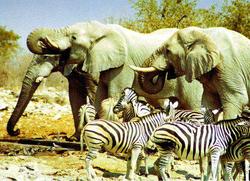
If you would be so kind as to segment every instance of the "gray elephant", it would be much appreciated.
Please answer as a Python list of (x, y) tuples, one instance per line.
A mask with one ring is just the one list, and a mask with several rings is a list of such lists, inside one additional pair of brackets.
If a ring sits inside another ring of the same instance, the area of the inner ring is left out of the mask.
[(128, 65), (141, 66), (146, 58), (163, 43), (163, 40), (171, 36), (178, 29), (162, 29), (148, 34), (144, 34), (132, 31), (121, 26), (113, 24), (104, 24), (94, 21), (90, 22), (84, 23), (79, 23), (58, 30), (41, 28), (33, 31), (27, 38), (27, 44), (29, 48), (33, 53), (42, 54), (48, 53), (49, 54), (61, 53), (67, 50), (70, 50), (70, 54), (68, 64), (83, 63), (82, 70), (91, 74), (94, 79), (98, 82), (98, 86), (96, 96), (96, 103), (95, 105), (98, 112), (101, 100), (111, 96), (115, 96), (121, 92), (126, 87), (134, 87), (139, 94), (145, 97), (155, 105), (155, 100), (172, 96), (177, 97), (181, 100), (187, 99), (186, 101), (182, 101), (180, 105), (186, 108), (195, 108), (200, 107), (200, 99), (201, 93), (194, 96), (190, 94), (190, 90), (193, 89), (202, 90), (201, 85), (197, 82), (190, 84), (186, 82), (182, 79), (167, 81), (164, 90), (154, 95), (144, 92), (139, 86), (133, 70), (130, 69)]
[[(38, 54), (57, 54), (61, 55), (68, 51), (69, 54), (65, 61), (66, 65), (74, 64), (78, 64), (78, 68), (82, 64), (81, 71), (91, 75), (91, 76), (98, 85), (95, 95), (95, 108), (99, 113), (101, 101), (107, 98), (119, 96), (125, 87), (133, 87), (138, 94), (144, 96), (149, 102), (155, 106), (159, 106), (159, 100), (170, 97), (174, 97), (178, 99), (180, 103), (180, 107), (184, 109), (199, 109), (201, 105), (202, 85), (198, 82), (189, 83), (185, 81), (184, 77), (174, 80), (166, 81), (163, 90), (156, 94), (148, 93), (142, 90), (139, 85), (135, 74), (133, 70), (129, 68), (129, 65), (141, 66), (146, 58), (150, 56), (163, 42), (166, 39), (175, 33), (178, 29), (163, 29), (147, 34), (135, 32), (118, 25), (110, 24), (104, 24), (94, 21), (91, 22), (79, 23), (60, 29), (53, 29), (43, 28), (37, 29), (30, 33), (27, 39), (27, 45), (31, 52)], [(85, 104), (80, 91), (71, 96), (72, 100), (71, 107), (80, 107), (79, 104)], [(197, 90), (197, 94), (192, 94), (192, 90)], [(75, 87), (80, 85), (75, 83)], [(73, 102), (77, 102), (76, 106)]]
[[(196, 27), (189, 27), (176, 32), (159, 47), (147, 60), (149, 66), (147, 68), (137, 67), (131, 67), (134, 69), (141, 72), (152, 71), (162, 72), (168, 72), (168, 78), (175, 78), (184, 75), (187, 81), (191, 82), (196, 79), (202, 83), (204, 90), (202, 99), (205, 106), (213, 109), (223, 107), (223, 119), (230, 119), (235, 117), (240, 114), (245, 105), (249, 105), (250, 89), (250, 40), (239, 33), (223, 28), (212, 28), (204, 29)], [(148, 77), (147, 73), (141, 73), (139, 75)]]
[[(96, 88), (96, 84), (93, 80), (90, 75), (81, 71), (78, 71), (78, 67), (74, 68), (69, 74), (67, 73), (67, 69), (72, 66), (66, 65), (61, 64), (69, 57), (65, 54), (60, 55), (34, 55), (34, 56), (29, 66), (25, 76), (23, 82), (20, 94), (16, 105), (7, 125), (7, 130), (9, 135), (14, 136), (18, 135), (21, 131), (18, 129), (14, 130), (14, 128), (19, 119), (20, 118), (36, 90), (44, 77), (48, 77), (52, 72), (58, 71), (63, 72), (68, 80), (69, 84), (69, 98), (75, 122), (75, 128), (78, 128), (79, 119), (78, 114), (79, 109), (83, 102), (86, 102), (86, 96), (88, 96), (93, 104), (94, 101)], [(76, 131), (75, 135), (78, 136), (79, 133)]]

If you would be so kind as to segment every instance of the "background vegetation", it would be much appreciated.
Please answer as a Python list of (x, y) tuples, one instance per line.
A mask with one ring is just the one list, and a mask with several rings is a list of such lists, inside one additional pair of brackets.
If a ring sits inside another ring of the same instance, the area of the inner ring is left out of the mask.
[[(105, 20), (109, 23), (118, 23), (128, 28), (145, 33), (151, 32), (157, 29), (171, 27), (182, 28), (190, 26), (210, 27), (219, 26), (225, 27), (237, 31), (250, 38), (250, 4), (249, 0), (231, 0), (233, 1), (224, 0), (221, 7), (217, 7), (213, 5), (207, 9), (202, 9), (197, 7), (198, 0), (129, 0), (131, 7), (136, 11), (135, 16), (129, 19), (116, 19), (116, 17), (111, 17)], [(0, 25), (0, 87), (6, 86), (11, 88), (20, 86), (28, 65), (33, 55), (29, 54), (23, 53), (18, 44), (19, 35), (5, 27)], [(59, 88), (67, 86), (66, 80), (58, 74), (55, 74), (48, 79), (47, 84), (49, 86), (54, 86), (56, 82), (60, 82)]]

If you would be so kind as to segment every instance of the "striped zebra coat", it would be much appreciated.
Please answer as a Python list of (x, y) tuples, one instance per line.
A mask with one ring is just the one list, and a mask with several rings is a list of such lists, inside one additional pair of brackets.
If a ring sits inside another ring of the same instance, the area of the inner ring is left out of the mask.
[(117, 114), (118, 113), (122, 111), (124, 112), (123, 116), (123, 120), (124, 122), (128, 122), (129, 121), (135, 117), (139, 117), (140, 118), (144, 116), (148, 115), (153, 112), (153, 107), (151, 106), (147, 103), (143, 101), (140, 101), (139, 102), (137, 93), (135, 92), (133, 88), (125, 88), (121, 94), (121, 96), (117, 102), (113, 109), (113, 112)]
[(94, 179), (96, 176), (91, 165), (91, 161), (95, 158), (99, 150), (104, 147), (106, 150), (115, 154), (120, 153), (128, 154), (129, 158), (131, 155), (131, 161), (127, 162), (128, 166), (126, 177), (128, 179), (133, 179), (135, 170), (136, 163), (137, 159), (143, 148), (146, 144), (153, 131), (159, 126), (163, 124), (168, 121), (169, 117), (166, 113), (162, 112), (157, 112), (141, 118), (141, 120), (136, 122), (128, 122), (120, 123), (111, 121), (103, 120), (95, 120), (87, 123), (84, 129), (83, 137), (88, 148), (88, 153), (86, 157), (86, 167), (89, 180)]
[(216, 180), (216, 173), (219, 160), (220, 156), (225, 153), (227, 148), (234, 142), (243, 136), (250, 136), (250, 126), (241, 125), (242, 123), (249, 125), (249, 119), (243, 118), (236, 118), (238, 119), (227, 120), (221, 121), (214, 124), (202, 125), (197, 125), (189, 123), (178, 122), (166, 123), (156, 129), (151, 138), (151, 141), (155, 144), (158, 149), (160, 153), (159, 164), (160, 173), (163, 179), (163, 180), (167, 180), (167, 176), (165, 172), (165, 167), (168, 163), (173, 151), (180, 159), (194, 160), (199, 159), (205, 156), (210, 155), (211, 159), (213, 180)]
[[(235, 166), (237, 168), (235, 169), (241, 168), (240, 163), (241, 161), (245, 161), (245, 172), (246, 176), (245, 180), (249, 180), (249, 172), (250, 154), (250, 138), (249, 136), (247, 137), (243, 137), (234, 142), (233, 144), (228, 147), (225, 154), (220, 157), (221, 161), (223, 165), (225, 164), (227, 165), (227, 162), (237, 162)], [(232, 179), (235, 180), (238, 174), (239, 170), (236, 170), (236, 172), (233, 178), (231, 176), (231, 170), (224, 170), (225, 173), (226, 171), (226, 180)], [(223, 166), (222, 168), (228, 168), (228, 166)]]

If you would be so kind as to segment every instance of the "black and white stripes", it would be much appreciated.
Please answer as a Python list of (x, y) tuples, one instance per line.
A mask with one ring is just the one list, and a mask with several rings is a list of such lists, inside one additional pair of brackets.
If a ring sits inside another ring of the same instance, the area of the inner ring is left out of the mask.
[(157, 112), (141, 118), (141, 120), (136, 122), (129, 122), (121, 123), (103, 120), (95, 120), (90, 122), (85, 126), (83, 136), (89, 150), (86, 159), (86, 164), (88, 176), (89, 180), (95, 178), (95, 174), (91, 165), (91, 160), (95, 158), (98, 151), (103, 147), (110, 152), (115, 153), (122, 153), (126, 154), (131, 155), (131, 161), (128, 161), (128, 168), (126, 178), (133, 179), (134, 175), (136, 162), (139, 155), (142, 149), (145, 145), (154, 130), (159, 126), (166, 122), (170, 118), (167, 114), (163, 112)]
[[(239, 162), (245, 162), (245, 179), (246, 181), (249, 180), (249, 172), (250, 154), (250, 137), (249, 136), (243, 137), (237, 140), (231, 145), (227, 148), (226, 153), (220, 157), (221, 160), (224, 166), (225, 163), (225, 166), (223, 167), (225, 174), (225, 179), (228, 180), (230, 179), (228, 178), (235, 180), (241, 168), (241, 163)], [(235, 175), (234, 173), (233, 179), (231, 174), (232, 170), (228, 171), (227, 168), (228, 168), (227, 163), (228, 162), (236, 162), (234, 167), (236, 170)]]
[[(118, 113), (118, 112), (126, 110), (126, 111), (124, 114), (124, 122), (127, 122), (131, 120), (132, 118), (137, 117), (142, 117), (148, 115), (152, 112), (152, 107), (148, 104), (145, 102), (139, 101), (138, 98), (137, 93), (131, 88), (125, 88), (123, 91), (121, 96), (117, 103), (114, 107), (114, 110), (113, 108), (114, 113)], [(132, 105), (132, 109), (126, 109), (130, 104)]]
[(184, 159), (191, 160), (198, 159), (205, 156), (210, 155), (212, 164), (212, 172), (213, 178), (215, 181), (219, 157), (226, 152), (227, 147), (242, 136), (250, 135), (250, 128), (240, 124), (244, 123), (248, 124), (249, 120), (245, 118), (239, 118), (231, 120), (225, 120), (214, 124), (204, 125), (197, 125), (189, 123), (178, 122), (166, 123), (156, 129), (151, 139), (158, 149), (161, 155), (159, 161), (159, 166), (161, 175), (166, 181), (167, 177), (165, 171), (165, 166), (170, 158), (169, 158), (172, 153), (172, 149), (174, 152), (179, 158)]

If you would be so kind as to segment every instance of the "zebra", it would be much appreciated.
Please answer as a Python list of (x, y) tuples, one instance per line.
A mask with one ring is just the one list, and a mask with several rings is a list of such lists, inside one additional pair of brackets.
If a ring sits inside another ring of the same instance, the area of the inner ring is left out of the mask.
[(87, 123), (83, 131), (83, 137), (88, 148), (88, 152), (85, 160), (86, 162), (87, 176), (89, 180), (95, 179), (96, 175), (93, 169), (92, 165), (92, 161), (96, 156), (98, 152), (101, 148), (105, 148), (108, 151), (114, 154), (127, 154), (127, 158), (131, 158), (127, 162), (127, 168), (126, 179), (133, 179), (136, 165), (137, 159), (142, 150), (145, 146), (155, 128), (165, 123), (169, 119), (169, 115), (165, 112), (156, 112), (143, 117), (139, 121), (133, 122), (117, 122), (105, 120), (95, 120)]
[[(140, 101), (138, 101), (138, 96), (134, 89), (130, 88), (125, 88), (123, 91), (121, 96), (117, 103), (114, 107), (114, 113), (117, 113), (121, 111), (124, 111), (125, 115), (124, 116), (124, 121), (128, 121), (132, 119), (134, 117), (141, 117), (149, 114), (153, 111), (152, 107), (148, 104), (144, 102)], [(168, 111), (171, 116), (170, 117), (170, 121), (175, 121), (190, 122), (198, 125), (206, 123), (211, 123), (215, 121), (214, 115), (212, 111), (213, 110), (207, 110), (203, 113), (198, 112), (190, 110), (181, 110), (175, 109), (178, 105), (178, 101), (172, 103), (168, 98), (164, 102), (164, 109)], [(146, 157), (144, 159), (146, 167), (146, 175), (148, 174), (146, 160), (147, 162)], [(138, 159), (139, 160), (143, 159), (144, 154), (143, 156)], [(202, 167), (200, 167), (201, 173), (203, 172)], [(200, 164), (202, 164), (202, 160), (200, 160)], [(127, 108), (130, 106), (131, 109)], [(139, 166), (136, 167), (139, 168)]]
[[(123, 116), (127, 117), (123, 120), (126, 122), (131, 120), (132, 118), (137, 117), (142, 117), (146, 115), (148, 115), (154, 111), (152, 106), (147, 103), (143, 101), (139, 101), (137, 93), (135, 92), (133, 88), (125, 88), (122, 93), (122, 95), (115, 106), (114, 107), (113, 111), (114, 113), (118, 113), (121, 111), (125, 110), (128, 105), (132, 103), (132, 111), (131, 109), (127, 109), (127, 113)], [(171, 118), (172, 121), (176, 121), (189, 122), (197, 124), (201, 124), (214, 122), (214, 116), (211, 110), (207, 111), (203, 114), (203, 113), (190, 110), (184, 110), (172, 109), (171, 112), (172, 117)], [(178, 101), (174, 102), (170, 105), (171, 102), (167, 98), (164, 102), (164, 109), (169, 109), (172, 105), (175, 109), (178, 105)]]
[[(139, 101), (137, 93), (135, 92), (133, 88), (125, 88), (123, 91), (121, 96), (116, 105), (114, 106), (113, 111), (114, 113), (118, 113), (121, 111), (127, 110), (126, 111), (123, 116), (124, 116), (124, 122), (128, 122), (129, 121), (133, 118), (135, 117), (139, 117), (139, 118), (150, 114), (153, 110), (153, 107), (147, 103), (142, 101)], [(127, 107), (131, 105), (132, 109), (128, 109)]]
[(226, 153), (220, 157), (223, 167), (226, 178), (224, 179), (228, 180), (229, 178), (228, 179), (229, 175), (231, 180), (231, 170), (227, 171), (228, 166), (224, 166), (227, 165), (227, 162), (236, 162), (235, 166), (237, 170), (233, 177), (233, 180), (235, 180), (239, 172), (239, 168), (241, 171), (241, 167), (240, 162), (245, 160), (245, 180), (247, 180), (249, 181), (249, 171), (250, 153), (250, 139), (249, 135), (248, 137), (243, 137), (237, 140), (231, 145), (227, 148)]
[[(237, 140), (243, 136), (250, 136), (250, 131), (249, 118), (239, 117), (238, 118), (229, 120), (224, 120), (217, 122), (213, 124), (202, 125), (198, 125), (186, 122), (176, 122), (166, 123), (156, 129), (150, 139), (151, 142), (156, 145), (156, 147), (160, 153), (160, 156), (158, 161), (158, 165), (161, 177), (165, 180), (167, 180), (167, 176), (165, 172), (165, 167), (168, 162), (171, 161), (173, 151), (180, 159), (194, 160), (202, 158), (205, 156), (209, 155), (211, 159), (212, 172), (213, 180), (216, 180), (217, 175), (216, 174), (218, 164), (220, 156), (226, 152), (227, 147)], [(248, 124), (246, 126), (242, 124)]]
[(81, 134), (80, 135), (80, 139), (81, 153), (83, 150), (83, 135), (82, 137), (83, 133), (83, 129), (84, 127), (87, 123), (92, 121), (95, 120), (96, 114), (97, 113), (95, 108), (94, 106), (90, 104), (90, 102), (88, 98), (88, 95), (87, 98), (87, 103), (81, 106), (78, 113), (79, 119), (78, 130)]
[[(171, 115), (171, 121), (174, 122), (187, 122), (199, 125), (206, 124), (208, 124), (216, 122), (215, 113), (213, 112), (218, 110), (207, 109), (205, 108), (201, 110), (201, 112), (190, 110), (173, 109)], [(165, 100), (164, 105), (164, 109), (168, 109), (171, 102), (169, 101), (171, 100)], [(177, 104), (173, 107), (178, 107), (178, 101), (176, 101), (172, 103), (172, 105)]]
[[(136, 119), (150, 114), (153, 112), (153, 108), (147, 103), (143, 101), (140, 101), (139, 102), (137, 93), (131, 88), (125, 88), (123, 91), (121, 96), (117, 102), (113, 109), (113, 112), (116, 114), (120, 113), (122, 110), (123, 114), (123, 122), (127, 122), (137, 120), (138, 122), (138, 119)], [(137, 173), (139, 174), (140, 172), (139, 171), (142, 159), (143, 161), (144, 159), (145, 169), (145, 176), (147, 176), (149, 174), (147, 161), (147, 157), (145, 151), (143, 150), (139, 156), (137, 161), (136, 172)]]

